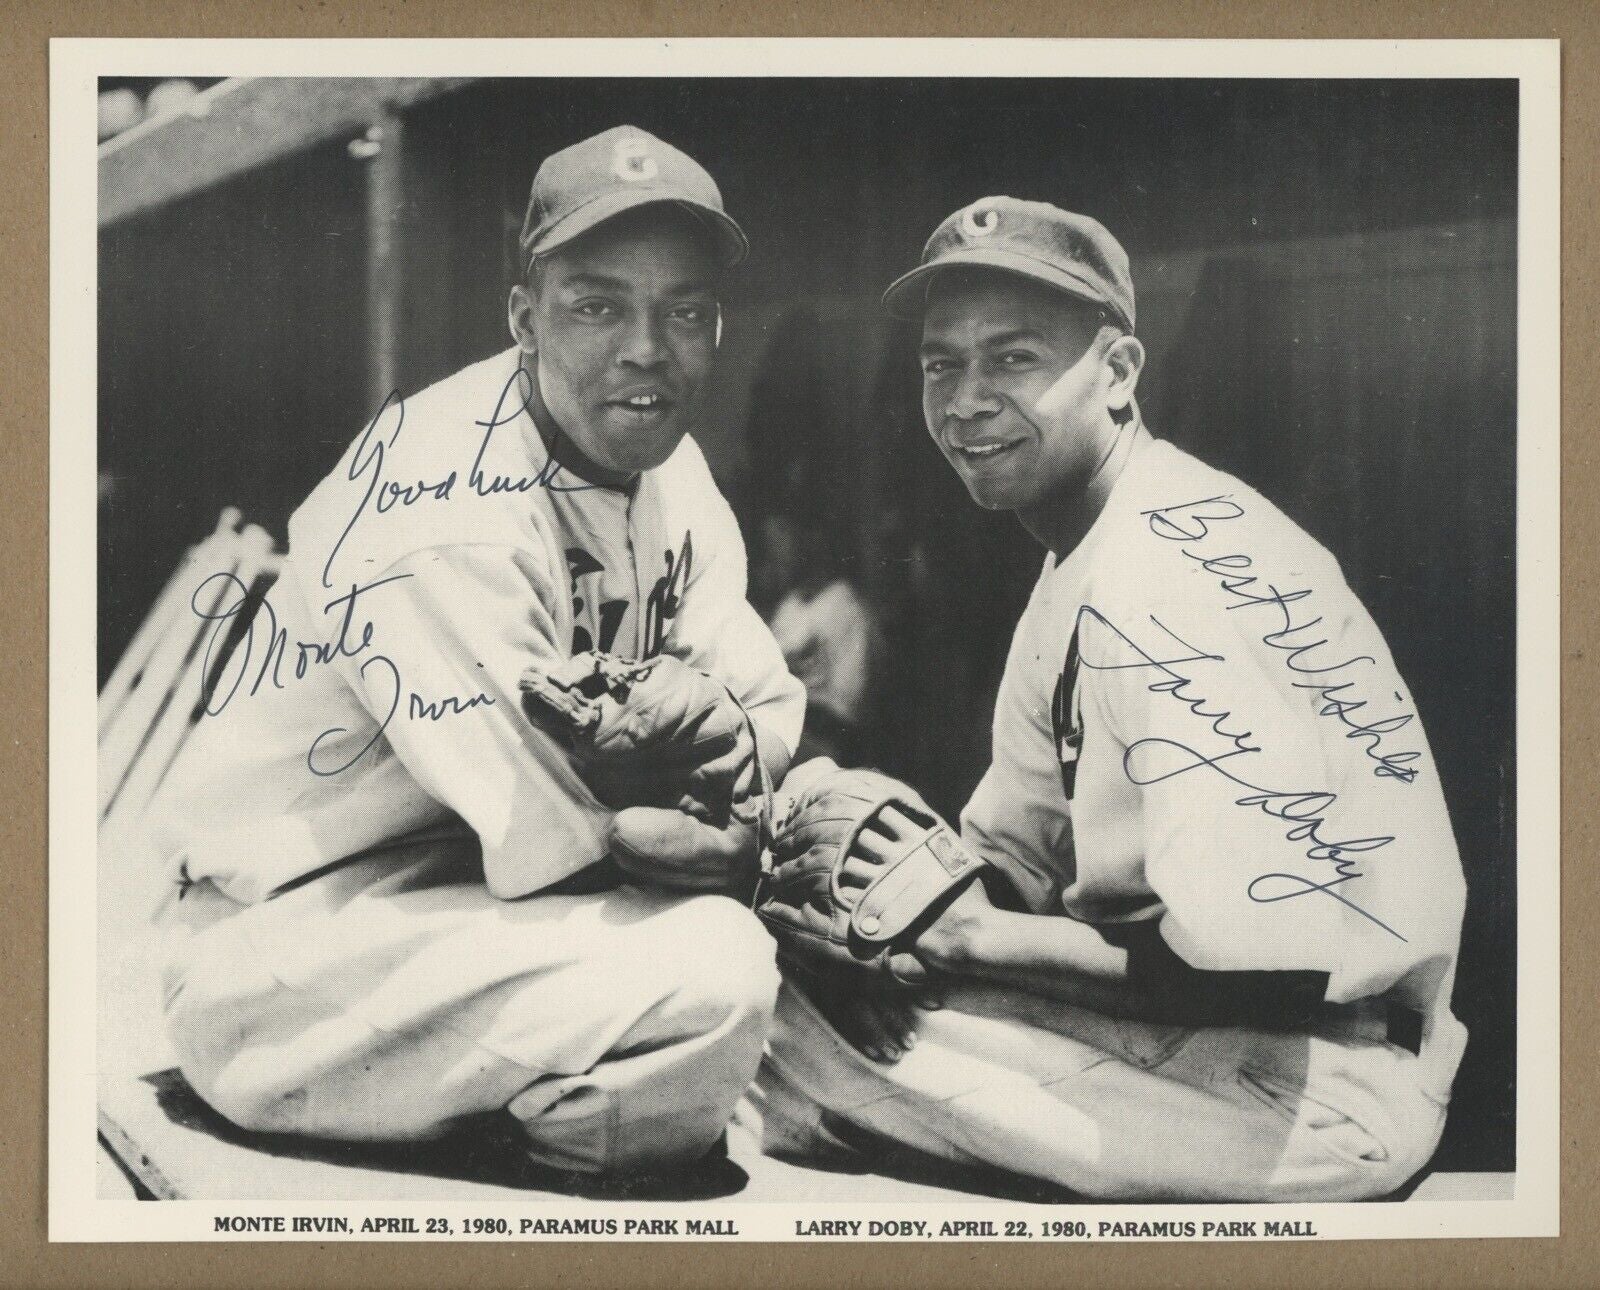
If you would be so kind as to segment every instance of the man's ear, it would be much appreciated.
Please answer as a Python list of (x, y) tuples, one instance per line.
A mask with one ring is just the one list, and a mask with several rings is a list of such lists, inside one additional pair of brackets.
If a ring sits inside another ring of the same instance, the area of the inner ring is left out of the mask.
[(1107, 347), (1104, 358), (1106, 369), (1110, 374), (1110, 382), (1106, 393), (1108, 409), (1115, 414), (1130, 407), (1136, 391), (1137, 384), (1145, 359), (1145, 352), (1141, 341), (1129, 334), (1123, 334), (1114, 338)]
[(537, 305), (532, 292), (525, 284), (516, 284), (511, 287), (508, 303), (508, 325), (512, 337), (523, 353), (532, 354), (538, 351), (537, 334), (535, 323)]

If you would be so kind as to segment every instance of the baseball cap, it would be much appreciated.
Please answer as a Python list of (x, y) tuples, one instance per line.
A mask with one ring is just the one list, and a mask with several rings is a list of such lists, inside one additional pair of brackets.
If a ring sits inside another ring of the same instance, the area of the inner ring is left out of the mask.
[(917, 319), (925, 307), (929, 282), (938, 271), (961, 266), (989, 268), (1033, 279), (1105, 308), (1130, 332), (1134, 331), (1135, 305), (1128, 256), (1116, 238), (1097, 220), (1046, 203), (996, 196), (979, 199), (951, 215), (940, 224), (924, 247), (921, 264), (892, 283), (883, 295), (883, 307), (897, 317)]
[(524, 266), (622, 213), (650, 203), (671, 203), (698, 218), (715, 240), (719, 260), (727, 267), (740, 262), (749, 250), (743, 230), (725, 213), (719, 188), (706, 170), (683, 152), (639, 128), (623, 124), (547, 156), (534, 177), (520, 240)]

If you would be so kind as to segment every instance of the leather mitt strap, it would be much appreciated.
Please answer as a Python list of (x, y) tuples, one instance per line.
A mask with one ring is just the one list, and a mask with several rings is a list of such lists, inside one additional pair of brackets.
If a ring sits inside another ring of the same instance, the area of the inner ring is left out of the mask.
[[(886, 946), (903, 936), (935, 903), (976, 878), (984, 865), (943, 822), (936, 818), (927, 826), (899, 842), (895, 853), (883, 864), (877, 877), (860, 893), (850, 916), (850, 932), (866, 944)], [(888, 794), (875, 801), (855, 822), (838, 846), (830, 876), (830, 892), (838, 908), (850, 908), (841, 883), (843, 868), (862, 831), (876, 819), (885, 807), (893, 806), (912, 819), (926, 818), (925, 809), (901, 794)]]

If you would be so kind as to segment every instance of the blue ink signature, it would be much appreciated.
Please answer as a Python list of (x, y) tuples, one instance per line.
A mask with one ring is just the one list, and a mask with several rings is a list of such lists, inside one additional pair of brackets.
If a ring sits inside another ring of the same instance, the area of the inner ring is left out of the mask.
[[(332, 565), (347, 538), (370, 508), (379, 514), (424, 502), (449, 502), (457, 487), (459, 472), (452, 469), (442, 480), (399, 483), (384, 478), (386, 452), (395, 445), (405, 422), (405, 404), (396, 391), (390, 393), (360, 435), (345, 476), (352, 485), (364, 479), (367, 484), (347, 523), (330, 550), (322, 572), (322, 587), (330, 590)], [(496, 429), (532, 413), (533, 379), (520, 365), (502, 388), (489, 418), (472, 423), (484, 431), (467, 474), (467, 484), (478, 497), (542, 488), (555, 492), (578, 492), (595, 488), (591, 483), (564, 483), (561, 465), (548, 457), (532, 476), (486, 475), (482, 464)], [(507, 406), (513, 387), (519, 388), (515, 404)]]
[(425, 719), (436, 722), (446, 716), (459, 715), (481, 704), (491, 706), (495, 703), (494, 698), (481, 692), (465, 701), (457, 696), (447, 696), (434, 703), (426, 700), (413, 690), (410, 695), (409, 718), (413, 720)]
[[(367, 651), (373, 646), (374, 624), (364, 617), (357, 627), (357, 606), (360, 596), (413, 575), (397, 573), (351, 589), (322, 606), (324, 615), (338, 614), (338, 630), (328, 640), (294, 640), (291, 674), (286, 678), (283, 671), (291, 642), (269, 597), (263, 596), (258, 609), (252, 605), (247, 584), (230, 572), (216, 572), (201, 581), (190, 599), (193, 614), (213, 624), (205, 645), (202, 676), (211, 679), (202, 704), (206, 715), (219, 715), (239, 695), (256, 653), (258, 624), (266, 637), (265, 649), (247, 693), (253, 697), (267, 684), (282, 691), (287, 681), (302, 680), (314, 669), (342, 659), (362, 658), (358, 674), (366, 682), (370, 668), (387, 678), (393, 694), (388, 709), (367, 743), (344, 761), (330, 767), (322, 755), (325, 743), (349, 732), (347, 727), (332, 727), (322, 732), (310, 743), (305, 760), (311, 773), (327, 778), (348, 769), (363, 757), (385, 733), (398, 710), (403, 690), (399, 669), (388, 655)], [(483, 693), (464, 700), (451, 695), (432, 704), (412, 691), (410, 718), (436, 720), (495, 700)], [(213, 677), (214, 659), (231, 638), (236, 618), (245, 624), (232, 651)]]
[[(1091, 606), (1083, 605), (1078, 616), (1080, 640), (1088, 640), (1082, 629), (1086, 619), (1101, 625), (1138, 657), (1132, 662), (1094, 661), (1087, 646), (1081, 648), (1080, 664), (1096, 672), (1152, 668), (1162, 677), (1146, 686), (1150, 693), (1165, 694), (1186, 706), (1231, 747), (1210, 757), (1180, 741), (1152, 735), (1131, 742), (1123, 755), (1123, 771), (1131, 783), (1147, 787), (1205, 767), (1246, 792), (1233, 800), (1235, 805), (1255, 809), (1290, 826), (1285, 833), (1286, 841), (1311, 844), (1303, 851), (1308, 860), (1332, 864), (1334, 876), (1323, 881), (1290, 872), (1261, 873), (1248, 883), (1245, 894), (1255, 903), (1270, 903), (1318, 892), (1331, 897), (1400, 940), (1408, 938), (1334, 888), (1364, 876), (1350, 856), (1373, 851), (1395, 841), (1391, 835), (1332, 841), (1323, 836), (1328, 818), (1338, 801), (1338, 794), (1325, 791), (1267, 789), (1237, 775), (1220, 764), (1238, 756), (1263, 752), (1250, 731), (1230, 728), (1232, 710), (1208, 708), (1193, 679), (1177, 668), (1197, 662), (1225, 662), (1224, 657), (1191, 645), (1152, 616), (1150, 621), (1187, 652), (1161, 659), (1148, 652)], [(1162, 750), (1174, 751), (1187, 759), (1172, 766), (1150, 765)]]
[[(237, 645), (227, 660), (227, 667), (235, 671), (232, 682), (224, 691), (222, 673), (217, 676), (203, 710), (209, 715), (218, 715), (234, 699), (246, 675), (255, 652), (258, 624), (265, 622), (268, 645), (248, 694), (254, 696), (269, 679), (275, 689), (284, 689), (282, 670), (289, 639), (269, 598), (263, 598), (258, 612), (248, 617)], [(364, 620), (353, 642), (351, 638), (359, 596), (412, 575), (399, 573), (365, 585), (352, 585), (350, 591), (328, 602), (322, 609), (325, 616), (343, 605), (337, 633), (327, 641), (296, 640), (292, 679), (303, 679), (312, 667), (327, 665), (339, 658), (356, 658), (372, 645), (374, 626), (370, 620)], [(216, 572), (200, 582), (191, 599), (191, 608), (197, 617), (215, 624), (206, 643), (203, 676), (212, 676), (213, 656), (229, 637), (229, 624), (249, 607), (248, 586), (231, 572)], [(219, 584), (218, 597), (232, 590), (237, 592), (236, 598), (212, 610), (202, 606), (203, 593), (214, 584)]]
[[(213, 625), (205, 646), (203, 711), (215, 717), (236, 698), (256, 656), (258, 624), (268, 640), (247, 694), (255, 696), (267, 682), (280, 691), (285, 686), (284, 666), (292, 644), (269, 598), (263, 596), (258, 611), (244, 582), (231, 573), (217, 572), (202, 580), (191, 596), (191, 611)], [(346, 727), (331, 727), (314, 738), (305, 756), (309, 771), (320, 776), (336, 775), (358, 762), (383, 736), (399, 710), (405, 689), (398, 667), (389, 655), (373, 651), (374, 623), (365, 617), (357, 627), (357, 602), (361, 596), (412, 575), (396, 574), (350, 588), (323, 606), (323, 615), (337, 615), (337, 630), (327, 641), (294, 640), (291, 680), (303, 680), (310, 670), (343, 659), (360, 659), (359, 675), (363, 682), (386, 683), (392, 699), (368, 742), (338, 765), (327, 765), (325, 744), (349, 733)], [(380, 514), (426, 502), (449, 503), (457, 488), (460, 472), (452, 469), (443, 479), (400, 483), (385, 477), (386, 454), (395, 446), (405, 422), (405, 404), (396, 391), (390, 393), (365, 427), (354, 448), (345, 478), (352, 484), (364, 484), (361, 496), (322, 567), (321, 586), (331, 591), (333, 562), (357, 525), (369, 511)], [(596, 485), (563, 482), (561, 465), (548, 458), (532, 476), (488, 475), (483, 464), (495, 430), (532, 411), (533, 380), (520, 365), (502, 387), (490, 417), (473, 422), (483, 433), (466, 476), (467, 486), (479, 498), (543, 488), (558, 492), (582, 492)], [(495, 702), (489, 695), (447, 696), (432, 702), (412, 690), (407, 719), (437, 721)], [(231, 642), (235, 649), (224, 661), (220, 654)]]
[[(1292, 606), (1313, 596), (1310, 587), (1284, 592), (1268, 581), (1259, 589), (1260, 575), (1244, 571), (1254, 569), (1253, 557), (1240, 553), (1208, 557), (1184, 545), (1180, 553), (1216, 579), (1223, 592), (1235, 599), (1227, 610), (1262, 608), (1275, 611), (1276, 626), (1260, 637), (1264, 644), (1285, 654), (1284, 665), (1301, 677), (1327, 677), (1359, 664), (1378, 665), (1374, 656), (1363, 654), (1321, 666), (1312, 665), (1312, 653), (1329, 645), (1329, 638), (1307, 639), (1301, 635), (1323, 624), (1322, 616), (1297, 621)], [(1370, 703), (1356, 692), (1354, 680), (1293, 680), (1292, 686), (1320, 696), (1319, 716), (1337, 718), (1346, 728), (1345, 739), (1365, 742), (1364, 754), (1374, 762), (1373, 776), (1412, 784), (1420, 770), (1412, 764), (1422, 758), (1419, 750), (1384, 751), (1383, 738), (1414, 722), (1416, 714), (1405, 712), (1369, 720), (1354, 720)], [(1243, 517), (1245, 510), (1225, 494), (1143, 512), (1153, 535), (1171, 542), (1199, 542), (1211, 535), (1211, 525)]]

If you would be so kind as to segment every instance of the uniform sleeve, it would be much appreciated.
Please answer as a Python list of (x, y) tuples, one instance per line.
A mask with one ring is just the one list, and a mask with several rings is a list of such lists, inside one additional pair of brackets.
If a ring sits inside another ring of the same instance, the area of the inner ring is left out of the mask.
[(1023, 683), (1032, 661), (1028, 642), (1020, 629), (1013, 639), (997, 697), (992, 728), (992, 761), (961, 814), (961, 837), (991, 864), (1003, 871), (1034, 913), (1060, 912), (1061, 870), (1071, 873), (1072, 827), (1063, 790), (1048, 713), (1023, 698)]
[[(1126, 841), (1143, 852), (1147, 883), (1165, 907), (1160, 926), (1163, 939), (1190, 967), (1213, 971), (1311, 972), (1341, 978), (1347, 963), (1390, 955), (1405, 960), (1406, 928), (1385, 899), (1380, 867), (1405, 864), (1405, 848), (1394, 841), (1405, 818), (1351, 761), (1360, 752), (1318, 709), (1284, 663), (1285, 651), (1267, 644), (1271, 618), (1225, 609), (1213, 586), (1195, 580), (1188, 589), (1125, 598), (1136, 607), (1085, 606), (1079, 621), (1085, 704), (1085, 756), (1111, 757), (1137, 791), (1138, 812), (1125, 823), (1139, 835)], [(1342, 634), (1337, 608), (1329, 601), (1334, 620), (1320, 627), (1335, 640)]]
[(389, 569), (382, 586), (362, 597), (362, 614), (372, 622), (372, 648), (342, 662), (346, 677), (411, 776), (432, 796), (462, 817), (481, 840), (487, 886), (494, 895), (508, 899), (539, 890), (599, 860), (604, 854), (603, 833), (610, 815), (596, 802), (562, 750), (527, 721), (520, 708), (519, 677), (530, 662), (558, 658), (554, 611), (556, 585), (545, 562), (532, 553), (500, 545), (451, 545), (414, 553)]
[(784, 742), (791, 755), (798, 745), (805, 713), (805, 687), (790, 673), (772, 633), (747, 601), (746, 553), (737, 523), (725, 500), (713, 490), (705, 503), (706, 515), (695, 528), (694, 559), (679, 612), (673, 622), (666, 648), (677, 657), (725, 682), (749, 713)]

